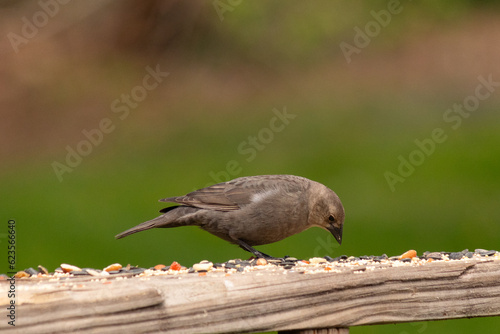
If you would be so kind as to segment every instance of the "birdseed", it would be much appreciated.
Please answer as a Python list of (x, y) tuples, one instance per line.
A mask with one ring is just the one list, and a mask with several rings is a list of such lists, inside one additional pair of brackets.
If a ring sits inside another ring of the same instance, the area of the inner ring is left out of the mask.
[[(160, 264), (147, 269), (129, 264), (125, 267), (115, 263), (107, 267), (103, 270), (90, 268), (80, 268), (76, 266), (64, 263), (50, 273), (41, 265), (37, 267), (38, 271), (31, 267), (18, 272), (13, 276), (19, 279), (37, 279), (62, 280), (88, 276), (91, 279), (99, 279), (136, 277), (167, 276), (177, 276), (190, 273), (194, 273), (215, 275), (221, 273), (228, 275), (259, 270), (268, 270), (285, 273), (294, 272), (307, 274), (339, 272), (350, 268), (353, 273), (360, 274), (368, 270), (372, 270), (378, 267), (403, 266), (418, 266), (437, 261), (468, 261), (472, 259), (482, 259), (486, 260), (489, 258), (500, 259), (500, 253), (493, 250), (477, 249), (473, 252), (466, 249), (459, 252), (425, 252), (420, 256), (409, 251), (399, 255), (389, 257), (385, 254), (378, 256), (369, 255), (353, 256), (342, 255), (334, 258), (328, 256), (322, 257), (315, 257), (305, 260), (289, 257), (272, 259), (254, 258), (249, 260), (235, 259), (229, 260), (223, 263), (215, 263), (205, 260), (199, 262), (189, 268), (185, 267), (174, 261), (170, 266)], [(0, 274), (0, 280), (8, 279), (8, 275)], [(413, 257), (402, 258), (406, 254)]]

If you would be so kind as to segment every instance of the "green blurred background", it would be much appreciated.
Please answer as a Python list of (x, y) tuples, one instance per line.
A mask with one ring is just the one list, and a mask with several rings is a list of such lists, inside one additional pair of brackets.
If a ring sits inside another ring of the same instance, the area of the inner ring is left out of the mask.
[[(1, 1), (0, 88), (0, 153), (1, 215), (5, 231), (0, 231), (0, 244), (6, 245), (7, 219), (15, 219), (17, 230), (17, 271), (42, 264), (52, 271), (62, 263), (99, 268), (115, 262), (146, 267), (177, 261), (188, 267), (204, 258), (218, 263), (233, 258), (247, 258), (249, 254), (195, 227), (148, 231), (116, 241), (113, 235), (156, 216), (164, 205), (156, 201), (238, 176), (265, 174), (297, 174), (323, 183), (337, 192), (347, 209), (343, 243), (340, 248), (326, 231), (314, 228), (272, 245), (260, 246), (261, 251), (277, 256), (289, 255), (301, 258), (317, 256), (402, 254), (405, 250), (458, 251), (467, 248), (499, 249), (500, 179), (500, 86), (500, 8), (495, 1), (399, 1), (316, 2), (214, 1), (91, 1), (62, 3), (47, 1)], [(491, 332), (500, 325), (498, 318), (476, 319), (350, 328), (352, 333), (454, 333)], [(397, 175), (400, 161), (411, 157), (417, 166), (391, 187), (386, 178), (387, 172)], [(432, 154), (419, 153), (415, 140), (428, 142), (436, 128), (442, 129), (446, 140), (435, 144)], [(80, 160), (57, 177), (53, 162), (66, 165), (67, 150), (85, 150)], [(153, 89), (141, 89), (148, 68), (168, 72)], [(292, 115), (281, 131), (268, 131), (277, 111)], [(113, 130), (95, 136), (89, 147), (84, 132), (95, 133), (105, 118)], [(460, 116), (447, 110), (465, 102), (472, 111)], [(493, 80), (490, 91), (481, 86), (481, 78)], [(6, 261), (2, 261), (1, 272), (7, 272)], [(255, 154), (245, 153), (253, 144)], [(473, 97), (479, 89), (482, 99)]]

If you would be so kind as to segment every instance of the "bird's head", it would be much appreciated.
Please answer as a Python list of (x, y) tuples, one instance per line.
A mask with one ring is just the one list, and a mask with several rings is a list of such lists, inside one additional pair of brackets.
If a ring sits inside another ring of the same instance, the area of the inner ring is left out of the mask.
[(309, 216), (308, 222), (310, 226), (315, 226), (320, 227), (332, 233), (332, 234), (340, 245), (342, 241), (343, 225), (344, 224), (345, 212), (342, 204), (338, 196), (330, 189), (318, 183), (317, 186), (313, 187), (312, 191), (310, 195), (311, 196)]

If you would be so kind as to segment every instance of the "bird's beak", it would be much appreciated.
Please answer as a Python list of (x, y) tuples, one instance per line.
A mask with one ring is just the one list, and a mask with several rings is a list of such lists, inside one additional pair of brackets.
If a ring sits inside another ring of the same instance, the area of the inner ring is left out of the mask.
[(341, 227), (337, 227), (332, 224), (327, 228), (330, 231), (340, 245), (341, 245), (342, 241), (343, 228), (343, 224)]

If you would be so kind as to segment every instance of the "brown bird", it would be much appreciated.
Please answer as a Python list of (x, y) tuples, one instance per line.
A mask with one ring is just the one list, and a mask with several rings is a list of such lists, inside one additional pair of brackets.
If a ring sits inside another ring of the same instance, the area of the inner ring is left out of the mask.
[(320, 227), (332, 233), (336, 240), (341, 244), (345, 212), (339, 197), (332, 190), (317, 182), (302, 177), (290, 175), (262, 175), (256, 176), (242, 177), (195, 191), (184, 196), (164, 198), (160, 202), (171, 202), (181, 204), (160, 210), (163, 214), (156, 218), (138, 225), (115, 236), (119, 239), (134, 233), (154, 228), (166, 228), (184, 226), (199, 226), (204, 230), (227, 241), (238, 245), (243, 249), (252, 253), (258, 257), (273, 258), (257, 250), (251, 246), (268, 244), (278, 241), (314, 226)]

